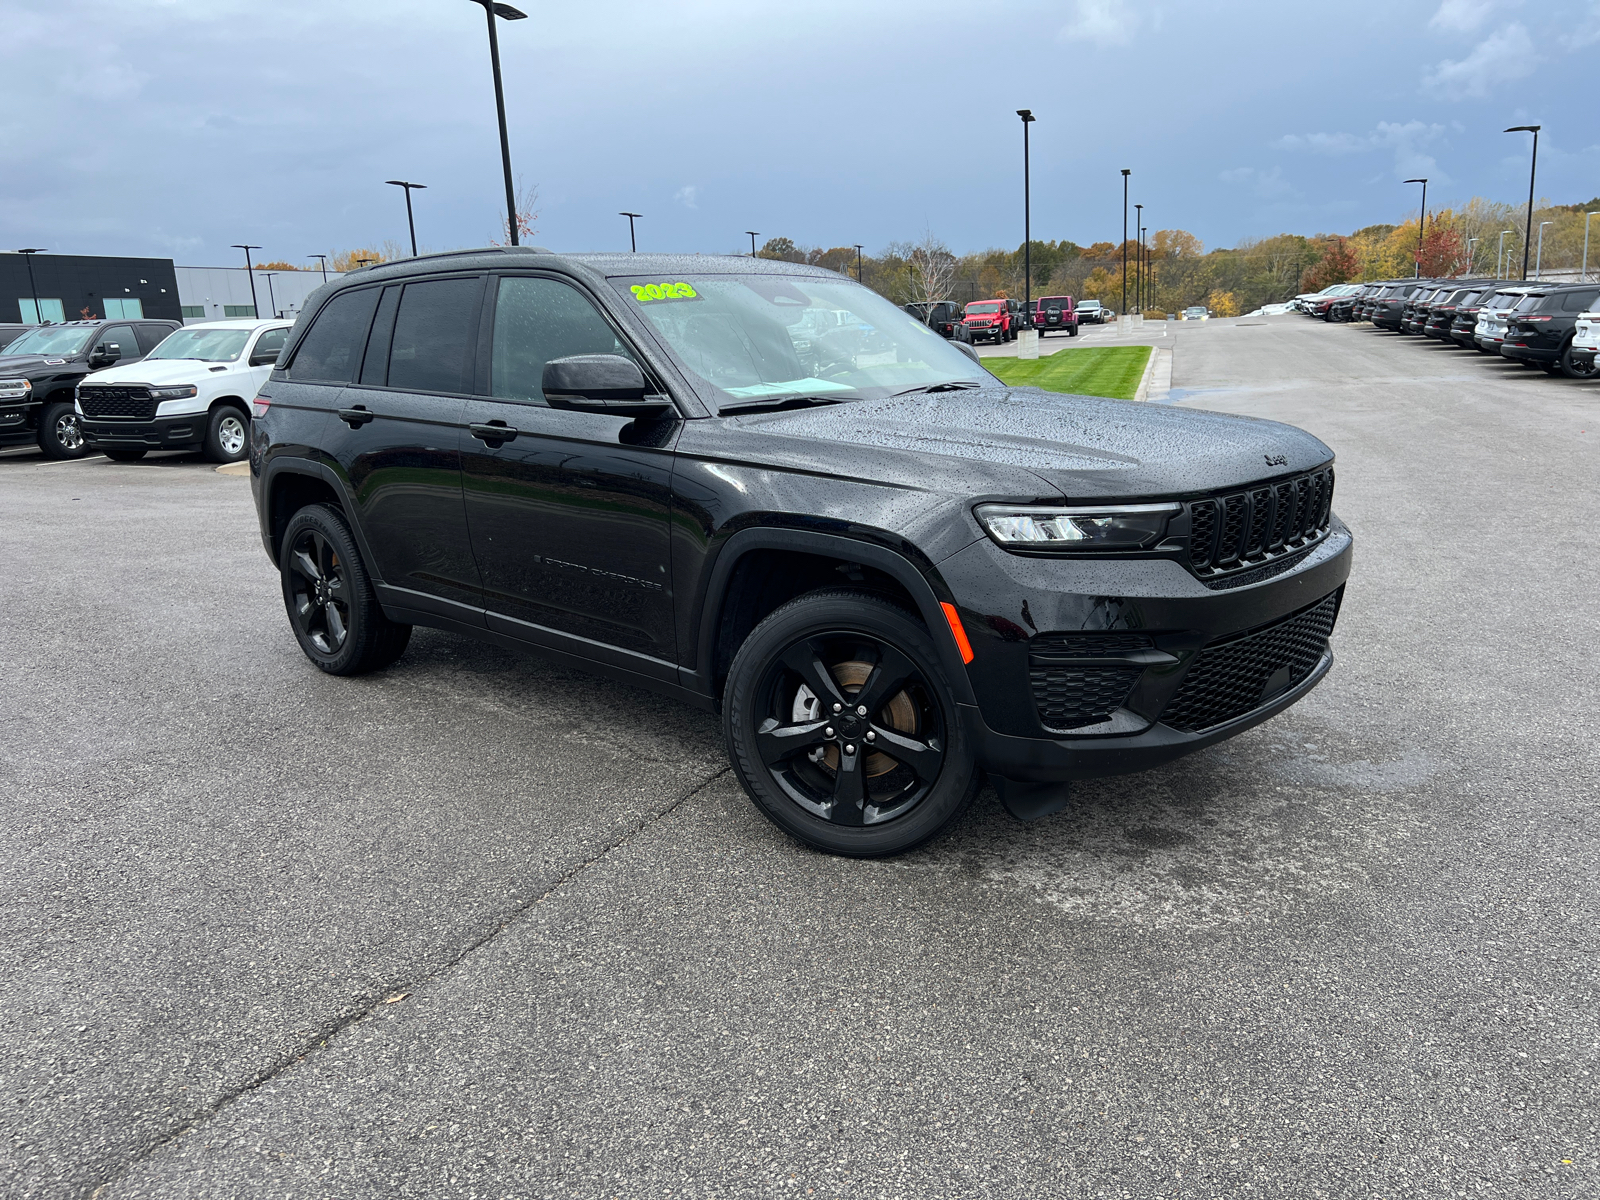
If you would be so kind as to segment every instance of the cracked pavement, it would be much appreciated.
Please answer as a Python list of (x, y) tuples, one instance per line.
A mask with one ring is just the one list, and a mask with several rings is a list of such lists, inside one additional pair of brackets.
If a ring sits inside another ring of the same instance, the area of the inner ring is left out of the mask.
[(798, 848), (758, 816), (728, 773), (716, 719), (654, 696), (471, 641), (420, 629), (399, 665), (358, 681), (320, 676), (298, 653), (257, 535), (247, 484), (182, 456), (46, 465), (31, 453), (0, 454), (0, 801), (0, 1194), (34, 1197), (1194, 1197), (1584, 1197), (1600, 1193), (1600, 916), (1596, 728), (1598, 536), (1572, 500), (1594, 494), (1600, 389), (1436, 346), (1290, 316), (1178, 326), (1172, 400), (1303, 424), (1339, 452), (1338, 510), (1359, 539), (1330, 676), (1305, 702), (1239, 738), (1159, 770), (1080, 786), (1068, 811), (1027, 827), (1010, 821), (987, 790), (961, 826), (927, 850), (883, 863), (834, 860)]

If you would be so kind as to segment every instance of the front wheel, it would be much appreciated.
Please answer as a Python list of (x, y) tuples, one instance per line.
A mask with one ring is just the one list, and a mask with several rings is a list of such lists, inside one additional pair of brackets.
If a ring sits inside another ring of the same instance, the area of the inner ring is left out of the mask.
[(1562, 374), (1571, 379), (1591, 379), (1596, 377), (1596, 360), (1592, 360), (1586, 364), (1575, 360), (1571, 343), (1562, 351), (1559, 367)]
[(908, 851), (941, 833), (971, 803), (982, 777), (961, 722), (936, 647), (927, 630), (904, 610), (877, 596), (853, 590), (824, 590), (803, 595), (774, 611), (748, 637), (733, 660), (724, 695), (724, 725), (729, 755), (740, 781), (763, 814), (800, 842), (830, 853), (854, 857), (879, 857)]
[(60, 401), (46, 405), (40, 417), (38, 444), (47, 457), (60, 460), (82, 458), (87, 452), (87, 446), (80, 426), (78, 417), (71, 403)]
[(204, 443), (205, 458), (213, 462), (226, 464), (242, 460), (247, 452), (249, 434), (247, 417), (234, 407), (218, 407), (209, 416)]
[(291, 626), (304, 653), (321, 671), (337, 675), (355, 675), (388, 666), (401, 656), (409, 640), (412, 626), (390, 621), (381, 609), (348, 525), (340, 512), (328, 505), (311, 505), (298, 511), (289, 521), (279, 554), (282, 591)]

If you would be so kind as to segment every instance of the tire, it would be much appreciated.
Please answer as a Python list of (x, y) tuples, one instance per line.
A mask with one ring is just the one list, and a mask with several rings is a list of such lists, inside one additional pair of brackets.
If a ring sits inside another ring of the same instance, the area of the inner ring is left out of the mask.
[(1596, 366), (1593, 360), (1587, 365), (1576, 362), (1573, 357), (1571, 342), (1562, 351), (1559, 363), (1559, 370), (1566, 377), (1570, 379), (1591, 379), (1596, 378)]
[(69, 402), (57, 401), (45, 405), (39, 419), (38, 445), (48, 458), (61, 460), (82, 458), (88, 452), (73, 404)]
[(381, 609), (345, 518), (337, 509), (327, 505), (311, 505), (297, 511), (287, 524), (279, 556), (282, 590), (290, 625), (305, 655), (323, 672), (344, 676), (355, 675), (386, 667), (401, 657), (409, 640), (412, 626), (389, 621)]
[(1079, 326), (1075, 324), (1068, 328), (1069, 337), (1077, 337), (1079, 333)]
[[(729, 756), (739, 780), (763, 814), (798, 841), (822, 851), (848, 857), (879, 857), (903, 853), (939, 835), (969, 806), (982, 780), (934, 642), (926, 629), (898, 605), (861, 590), (831, 589), (807, 593), (772, 612), (747, 638), (734, 658), (724, 692), (724, 730)], [(848, 702), (866, 689), (879, 694), (876, 714), (853, 710)]]
[(106, 449), (101, 451), (109, 460), (120, 462), (133, 462), (144, 458), (147, 452), (145, 449)]
[(203, 443), (203, 452), (207, 460), (222, 464), (240, 461), (248, 454), (250, 422), (247, 415), (231, 405), (220, 405), (210, 413)]

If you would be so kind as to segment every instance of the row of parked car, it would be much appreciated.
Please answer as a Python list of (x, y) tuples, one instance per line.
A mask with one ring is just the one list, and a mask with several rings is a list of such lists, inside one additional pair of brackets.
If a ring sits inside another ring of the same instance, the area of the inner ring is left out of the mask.
[(1575, 379), (1597, 378), (1596, 356), (1600, 348), (1600, 282), (1564, 283), (1491, 279), (1409, 279), (1338, 285), (1297, 297), (1292, 306), (1307, 315), (1330, 322), (1368, 321), (1376, 328), (1441, 340)]
[(1028, 323), (1024, 318), (1031, 312), (1033, 326), (1041, 337), (1051, 332), (1064, 332), (1069, 336), (1077, 336), (1081, 324), (1103, 324), (1116, 315), (1097, 300), (1076, 301), (1070, 296), (1052, 296), (1032, 301), (1032, 307), (1011, 298), (997, 298), (970, 302), (963, 306), (953, 301), (915, 302), (904, 305), (905, 311), (948, 339), (969, 343), (984, 340), (1000, 343), (1016, 340)]
[(97, 452), (118, 461), (136, 461), (151, 450), (201, 450), (212, 460), (223, 464), (243, 459), (247, 451), (252, 402), (284, 345), (293, 322), (285, 320), (228, 320), (184, 326), (172, 320), (117, 321), (101, 319), (22, 327), (0, 347), (0, 447), (36, 444), (51, 458), (70, 459)]

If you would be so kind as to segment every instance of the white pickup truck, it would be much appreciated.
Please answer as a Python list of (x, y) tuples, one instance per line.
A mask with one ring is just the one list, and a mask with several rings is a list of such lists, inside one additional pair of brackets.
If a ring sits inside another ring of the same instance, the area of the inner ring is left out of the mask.
[(281, 320), (235, 320), (196, 324), (174, 331), (141, 361), (88, 374), (77, 385), (75, 401), (82, 433), (90, 449), (117, 461), (134, 461), (152, 450), (202, 450), (211, 461), (224, 463), (242, 460), (248, 451), (251, 403), (285, 343), (292, 322)]

